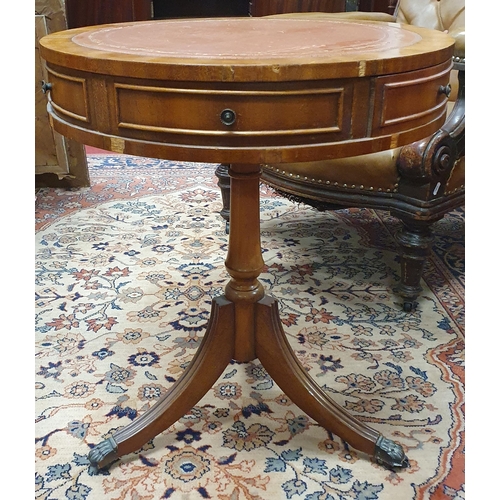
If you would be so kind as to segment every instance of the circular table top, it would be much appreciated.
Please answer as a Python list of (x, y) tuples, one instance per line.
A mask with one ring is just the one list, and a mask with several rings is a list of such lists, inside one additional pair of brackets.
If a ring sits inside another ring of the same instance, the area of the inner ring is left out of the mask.
[[(278, 81), (299, 79), (365, 76), (406, 71), (440, 63), (450, 57), (454, 40), (442, 32), (393, 23), (373, 22), (332, 19), (250, 18), (221, 18), (162, 20), (94, 26), (58, 32), (43, 38), (40, 43), (43, 57), (50, 63), (82, 70), (116, 75), (126, 71), (134, 76), (150, 78), (154, 73), (159, 78), (178, 79), (249, 81)], [(306, 74), (296, 68), (308, 66)]]

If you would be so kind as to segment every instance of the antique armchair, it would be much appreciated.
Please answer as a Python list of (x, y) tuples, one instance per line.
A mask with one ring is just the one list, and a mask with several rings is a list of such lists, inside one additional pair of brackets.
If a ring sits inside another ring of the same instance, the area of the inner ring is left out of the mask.
[[(448, 212), (464, 204), (465, 198), (465, 0), (401, 0), (394, 16), (382, 13), (351, 12), (339, 13), (305, 13), (283, 14), (289, 16), (339, 16), (359, 19), (390, 20), (445, 31), (456, 39), (451, 84), (442, 90), (449, 98), (446, 122), (434, 135), (418, 142), (382, 152), (340, 159), (300, 163), (262, 165), (262, 181), (287, 198), (307, 204), (321, 211), (355, 207), (363, 207), (387, 210), (403, 223), (396, 237), (399, 247), (401, 266), (401, 280), (397, 291), (402, 298), (404, 310), (409, 312), (415, 307), (418, 296), (422, 289), (420, 283), (425, 262), (432, 243), (431, 226)], [(223, 203), (221, 214), (229, 224), (229, 183), (226, 165), (221, 165), (217, 170)]]

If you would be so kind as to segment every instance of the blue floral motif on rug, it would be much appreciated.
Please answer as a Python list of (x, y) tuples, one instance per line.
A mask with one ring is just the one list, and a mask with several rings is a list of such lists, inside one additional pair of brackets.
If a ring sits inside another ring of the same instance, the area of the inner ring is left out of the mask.
[(222, 294), (228, 275), (224, 266), (227, 241), (214, 165), (171, 162), (126, 156), (89, 156), (92, 187), (69, 190), (43, 188), (36, 197), (36, 498), (81, 500), (215, 499), (391, 500), (464, 498), (464, 209), (456, 210), (435, 224), (435, 242), (425, 271), (418, 309), (406, 314), (395, 291), (399, 278), (399, 262), (394, 235), (399, 222), (385, 212), (356, 209), (322, 213), (279, 197), (265, 186), (261, 188), (262, 249), (266, 265), (260, 278), (269, 293), (280, 301), (280, 316), (289, 341), (302, 364), (332, 398), (357, 417), (403, 446), (410, 461), (409, 469), (390, 471), (352, 448), (304, 414), (281, 391), (258, 362), (230, 364), (209, 393), (189, 413), (142, 448), (97, 473), (86, 459), (90, 448), (149, 409), (181, 375), (203, 338), (212, 299)]

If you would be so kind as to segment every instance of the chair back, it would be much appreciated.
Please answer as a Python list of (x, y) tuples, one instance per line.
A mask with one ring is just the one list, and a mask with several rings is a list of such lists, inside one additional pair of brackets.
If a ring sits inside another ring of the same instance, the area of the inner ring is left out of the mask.
[(397, 22), (405, 23), (426, 28), (444, 31), (452, 31), (457, 28), (465, 26), (465, 0), (400, 0), (397, 15)]

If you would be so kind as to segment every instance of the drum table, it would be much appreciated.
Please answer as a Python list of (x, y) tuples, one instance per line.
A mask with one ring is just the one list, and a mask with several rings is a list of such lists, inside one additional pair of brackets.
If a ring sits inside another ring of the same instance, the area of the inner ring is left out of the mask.
[(230, 277), (223, 296), (213, 299), (210, 319), (200, 348), (181, 377), (155, 405), (124, 428), (91, 449), (88, 459), (98, 468), (136, 450), (181, 418), (210, 390), (232, 359), (245, 363), (257, 358), (286, 395), (315, 421), (361, 451), (392, 468), (409, 464), (402, 447), (357, 419), (330, 398), (301, 366), (284, 335), (276, 301), (266, 294), (258, 278), (263, 266), (260, 238), (259, 199), (260, 165), (270, 163), (312, 161), (376, 152), (412, 143), (432, 134), (445, 122), (448, 79), (452, 64), (453, 39), (443, 33), (400, 24), (309, 18), (270, 17), (163, 20), (93, 26), (53, 33), (40, 40), (40, 51), (47, 64), (49, 79), (41, 85), (48, 94), (48, 109), (53, 129), (84, 144), (121, 153), (174, 160), (230, 164), (230, 230), (226, 267)]

